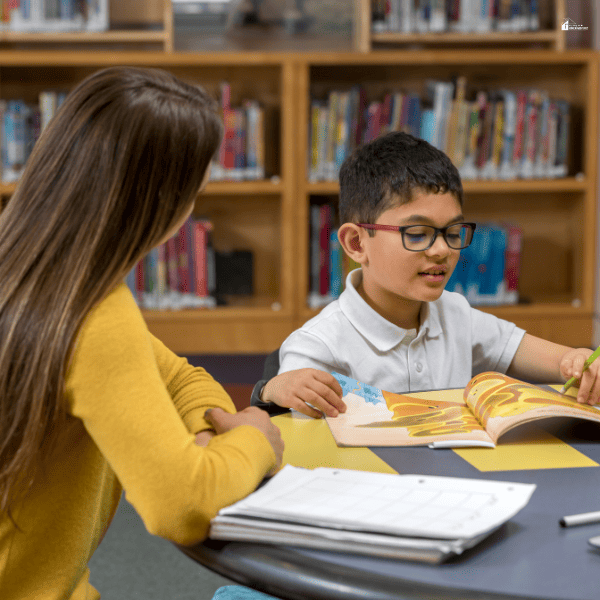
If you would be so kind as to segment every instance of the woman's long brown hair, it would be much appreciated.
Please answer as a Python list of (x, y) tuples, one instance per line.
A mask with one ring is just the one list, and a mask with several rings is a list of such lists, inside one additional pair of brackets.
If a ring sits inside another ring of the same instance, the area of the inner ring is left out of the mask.
[(79, 84), (68, 96), (36, 144), (15, 192), (0, 217), (0, 512), (9, 512), (13, 502), (34, 482), (36, 470), (66, 420), (64, 384), (69, 358), (86, 314), (119, 282), (143, 255), (160, 242), (190, 209), (221, 138), (222, 126), (213, 100), (198, 86), (187, 84), (166, 72), (154, 69), (115, 67), (96, 72)]

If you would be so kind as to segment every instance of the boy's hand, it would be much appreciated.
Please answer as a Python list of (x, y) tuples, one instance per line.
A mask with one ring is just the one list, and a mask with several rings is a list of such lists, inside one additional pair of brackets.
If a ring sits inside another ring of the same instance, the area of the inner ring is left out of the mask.
[(282, 407), (291, 408), (314, 418), (321, 418), (321, 411), (330, 417), (335, 417), (346, 411), (346, 406), (342, 399), (343, 392), (339, 382), (329, 373), (311, 368), (305, 368), (282, 373), (267, 382), (262, 391), (261, 400), (265, 402), (272, 402)]
[(560, 371), (565, 380), (574, 377), (581, 381), (574, 385), (580, 387), (577, 396), (577, 401), (580, 403), (597, 404), (600, 400), (600, 360), (595, 361), (583, 372), (584, 361), (592, 354), (592, 350), (585, 348), (571, 349), (563, 355), (560, 364)]
[[(271, 475), (278, 471), (281, 466), (284, 447), (284, 443), (279, 428), (271, 422), (269, 415), (265, 411), (255, 407), (249, 407), (234, 414), (229, 413), (220, 408), (215, 408), (207, 410), (204, 415), (205, 420), (211, 424), (217, 435), (222, 434), (235, 428), (244, 425), (250, 425), (260, 430), (265, 436), (273, 448), (276, 458), (276, 466), (266, 475)], [(202, 434), (206, 432), (200, 432), (196, 438), (197, 445), (203, 445), (203, 438)]]

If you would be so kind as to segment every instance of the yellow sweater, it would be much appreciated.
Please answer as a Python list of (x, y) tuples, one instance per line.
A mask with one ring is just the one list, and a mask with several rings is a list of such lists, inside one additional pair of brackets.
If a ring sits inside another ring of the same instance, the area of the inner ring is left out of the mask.
[(219, 509), (249, 494), (276, 462), (273, 450), (264, 435), (254, 427), (242, 426), (214, 438), (205, 449), (194, 444), (194, 433), (209, 427), (202, 415), (208, 407), (220, 407), (232, 413), (236, 410), (225, 390), (205, 371), (176, 356), (150, 334), (127, 286), (120, 285), (88, 315), (77, 341), (66, 384), (70, 414), (56, 450), (26, 498), (12, 512), (21, 531), (14, 528), (7, 517), (0, 518), (0, 599), (5, 600), (97, 600), (100, 594), (89, 584), (87, 563), (108, 528), (123, 489), (151, 533), (184, 545), (202, 540), (206, 535), (209, 522)]

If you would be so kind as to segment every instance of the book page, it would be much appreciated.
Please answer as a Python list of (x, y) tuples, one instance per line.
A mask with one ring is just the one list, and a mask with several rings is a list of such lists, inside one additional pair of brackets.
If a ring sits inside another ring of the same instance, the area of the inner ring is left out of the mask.
[(491, 439), (496, 442), (503, 433), (523, 423), (551, 417), (572, 417), (600, 422), (600, 407), (579, 404), (574, 397), (520, 381), (503, 374), (492, 372), (486, 372), (474, 377), (467, 386), (464, 393), (468, 407), (484, 426)]
[(491, 445), (491, 441), (484, 429), (467, 406), (461, 390), (446, 390), (413, 394), (398, 394), (387, 392), (345, 376), (334, 373), (344, 392), (343, 399), (347, 406), (347, 411), (335, 418), (327, 417), (326, 419), (336, 443), (340, 446), (408, 446), (425, 445), (435, 442), (445, 441), (468, 442), (480, 442), (484, 445)]

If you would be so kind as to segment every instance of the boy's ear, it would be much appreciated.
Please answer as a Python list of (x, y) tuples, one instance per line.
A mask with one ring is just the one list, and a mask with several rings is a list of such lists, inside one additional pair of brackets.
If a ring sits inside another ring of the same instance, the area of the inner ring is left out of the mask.
[(345, 223), (338, 228), (338, 238), (341, 246), (346, 254), (353, 260), (361, 265), (365, 263), (367, 259), (365, 248), (363, 242), (363, 237), (367, 231), (353, 223)]

